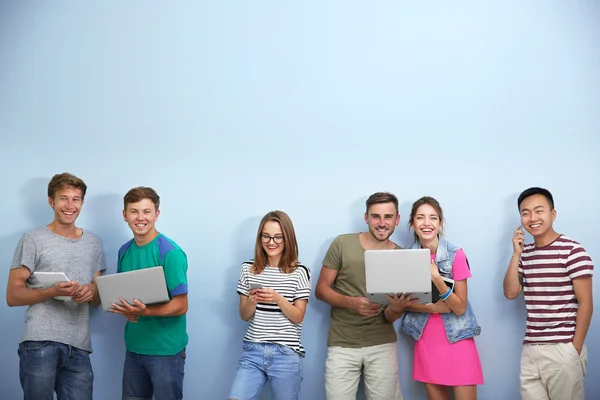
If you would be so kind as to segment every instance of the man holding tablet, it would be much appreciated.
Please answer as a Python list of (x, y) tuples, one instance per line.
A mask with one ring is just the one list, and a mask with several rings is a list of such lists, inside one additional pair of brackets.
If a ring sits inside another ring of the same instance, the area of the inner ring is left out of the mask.
[(390, 305), (384, 306), (370, 302), (366, 297), (365, 264), (365, 250), (399, 249), (400, 247), (389, 239), (399, 222), (398, 199), (392, 193), (378, 192), (370, 196), (366, 202), (365, 222), (368, 226), (368, 232), (340, 235), (333, 240), (325, 256), (316, 288), (316, 297), (332, 306), (331, 310), (325, 380), (327, 400), (355, 400), (361, 372), (364, 372), (365, 391), (369, 400), (399, 400), (403, 399), (399, 384), (397, 350), (397, 336), (392, 323), (401, 316), (405, 308), (417, 301), (408, 296), (390, 298)]
[[(83, 180), (67, 173), (54, 175), (48, 185), (48, 203), (54, 211), (54, 220), (49, 225), (23, 234), (15, 251), (7, 285), (6, 299), (9, 306), (27, 306), (26, 320), (18, 351), (20, 364), (19, 375), (25, 400), (52, 400), (56, 391), (58, 400), (71, 399), (92, 400), (93, 374), (89, 354), (92, 350), (89, 323), (89, 304), (98, 305), (99, 301), (94, 281), (105, 268), (105, 264), (101, 240), (88, 231), (75, 226), (75, 222), (82, 208), (87, 187)], [(47, 282), (42, 276), (59, 276), (52, 282), (58, 282), (41, 288), (31, 288), (32, 280), (40, 283)]]
[(154, 189), (146, 187), (138, 187), (130, 190), (124, 197), (124, 207), (123, 216), (135, 237), (123, 245), (119, 251), (117, 269), (118, 273), (131, 271), (159, 266), (163, 267), (167, 287), (171, 300), (162, 304), (146, 305), (135, 298), (134, 304), (129, 304), (123, 299), (120, 304), (113, 303), (110, 311), (124, 315), (128, 320), (125, 330), (125, 341), (127, 350), (122, 381), (123, 400), (140, 400), (144, 399), (179, 400), (183, 398), (183, 380), (188, 336), (186, 330), (186, 313), (188, 308), (187, 257), (183, 250), (173, 241), (156, 230), (155, 225), (160, 213), (159, 208), (160, 198)]

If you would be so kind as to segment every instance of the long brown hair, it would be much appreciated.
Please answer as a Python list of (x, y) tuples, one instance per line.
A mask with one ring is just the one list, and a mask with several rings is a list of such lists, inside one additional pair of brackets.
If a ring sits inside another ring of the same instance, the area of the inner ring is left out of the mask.
[(297, 268), (298, 262), (298, 247), (294, 228), (290, 217), (283, 211), (276, 210), (268, 213), (262, 218), (257, 232), (255, 246), (254, 262), (250, 272), (256, 274), (260, 274), (265, 268), (268, 262), (267, 255), (262, 245), (261, 237), (264, 226), (267, 222), (271, 221), (279, 223), (284, 237), (284, 250), (278, 266), (271, 267), (278, 267), (282, 272), (287, 274), (291, 273)]
[[(432, 197), (424, 196), (413, 203), (409, 219), (409, 229), (413, 224), (414, 218), (416, 217), (416, 213), (419, 208), (423, 205), (429, 205), (434, 208), (438, 215), (440, 220), (440, 224), (444, 222), (443, 212), (441, 207), (438, 201)], [(413, 232), (415, 243), (419, 240), (418, 235), (414, 232)]]

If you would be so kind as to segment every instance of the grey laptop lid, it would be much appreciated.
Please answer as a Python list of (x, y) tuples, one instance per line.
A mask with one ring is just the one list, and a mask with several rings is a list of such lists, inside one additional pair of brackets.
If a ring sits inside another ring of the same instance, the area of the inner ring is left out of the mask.
[(403, 293), (412, 293), (414, 298), (418, 298), (420, 303), (430, 303), (432, 299), (432, 290), (430, 266), (431, 258), (429, 249), (399, 249), (395, 250), (365, 250), (365, 269), (367, 297), (369, 301), (381, 304), (389, 304), (385, 294), (398, 293), (398, 297)]
[(125, 300), (132, 305), (135, 298), (148, 305), (167, 302), (169, 299), (165, 278), (162, 265), (138, 270), (101, 276), (96, 278), (96, 282), (103, 310), (108, 310), (112, 303), (120, 304), (119, 297)]

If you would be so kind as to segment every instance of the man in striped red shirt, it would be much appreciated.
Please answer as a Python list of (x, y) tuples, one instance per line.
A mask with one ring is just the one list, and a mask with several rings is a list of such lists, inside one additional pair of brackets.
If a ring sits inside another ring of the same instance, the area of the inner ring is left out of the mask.
[[(522, 400), (584, 400), (584, 380), (587, 364), (587, 350), (584, 343), (593, 313), (592, 284), (593, 265), (590, 257), (579, 243), (554, 231), (553, 225), (556, 215), (553, 198), (550, 192), (544, 188), (533, 187), (522, 192), (517, 201), (522, 225), (515, 230), (513, 238), (513, 254), (504, 281), (504, 294), (509, 299), (515, 299), (523, 291), (527, 310), (526, 332), (522, 354), (520, 379)], [(524, 234), (522, 227), (534, 237), (534, 243), (524, 244)]]

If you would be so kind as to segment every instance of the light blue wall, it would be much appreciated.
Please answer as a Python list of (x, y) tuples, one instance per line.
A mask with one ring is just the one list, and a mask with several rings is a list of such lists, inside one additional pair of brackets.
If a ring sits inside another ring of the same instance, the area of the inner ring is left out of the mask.
[[(448, 238), (466, 250), (473, 270), (468, 292), (483, 330), (477, 341), (486, 377), (480, 399), (518, 399), (518, 371), (525, 316), (523, 299), (510, 302), (502, 296), (502, 279), (511, 254), (511, 233), (519, 222), (515, 201), (520, 190), (533, 185), (546, 186), (554, 192), (558, 213), (556, 229), (580, 241), (600, 265), (598, 234), (600, 123), (600, 4), (595, 1), (547, 1), (427, 2), (289, 1), (269, 2), (185, 1), (0, 2), (0, 154), (2, 223), (0, 227), (0, 285), (5, 285), (14, 249), (22, 232), (49, 222), (52, 216), (45, 197), (46, 184), (54, 172), (70, 171), (84, 178), (90, 187), (79, 224), (103, 238), (110, 273), (115, 271), (116, 249), (131, 236), (120, 216), (122, 195), (134, 185), (155, 186), (163, 200), (159, 229), (176, 240), (189, 255), (190, 306), (188, 315), (190, 340), (185, 383), (186, 399), (225, 399), (234, 373), (246, 324), (238, 318), (235, 286), (240, 262), (252, 256), (255, 229), (264, 212), (278, 208), (290, 213), (297, 229), (301, 260), (312, 269), (315, 284), (322, 259), (331, 240), (339, 233), (363, 230), (364, 200), (376, 190), (396, 192), (401, 201), (401, 224), (393, 238), (404, 246), (411, 240), (406, 226), (410, 204), (423, 194), (438, 197), (446, 213)], [(96, 310), (92, 315), (96, 399), (119, 399), (123, 356), (122, 319)], [(308, 352), (301, 399), (323, 399), (328, 306), (311, 298), (302, 339)], [(19, 399), (17, 347), (25, 309), (1, 306), (0, 385), (3, 399)], [(600, 321), (594, 318), (588, 336), (589, 356), (588, 399), (600, 398)], [(399, 337), (401, 384), (408, 400), (424, 399), (423, 388), (411, 380), (412, 343), (406, 336)]]

